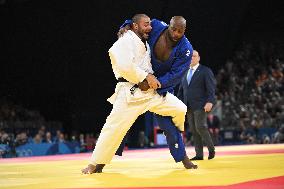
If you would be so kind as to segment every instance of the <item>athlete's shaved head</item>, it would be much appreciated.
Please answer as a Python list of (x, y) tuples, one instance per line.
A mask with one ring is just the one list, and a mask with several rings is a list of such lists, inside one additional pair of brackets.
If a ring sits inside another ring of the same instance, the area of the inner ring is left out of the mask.
[(176, 24), (184, 27), (185, 29), (186, 25), (186, 21), (184, 17), (182, 16), (173, 16), (170, 21), (170, 25)]
[(132, 18), (132, 22), (134, 23), (138, 23), (141, 19), (142, 18), (148, 18), (150, 17), (145, 14), (135, 14)]

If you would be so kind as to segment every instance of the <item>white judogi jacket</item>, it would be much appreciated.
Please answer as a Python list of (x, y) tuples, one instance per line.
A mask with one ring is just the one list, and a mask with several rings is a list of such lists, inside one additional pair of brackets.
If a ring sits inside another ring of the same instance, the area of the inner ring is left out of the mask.
[(150, 56), (151, 56), (150, 47), (146, 41), (147, 50), (144, 44), (138, 36), (132, 31), (128, 30), (124, 35), (117, 40), (109, 50), (109, 55), (111, 60), (112, 68), (116, 78), (123, 78), (130, 82), (119, 82), (116, 86), (115, 93), (107, 100), (113, 104), (116, 99), (118, 91), (122, 88), (124, 88), (126, 94), (127, 102), (135, 102), (147, 99), (152, 98), (155, 93), (154, 89), (150, 89), (146, 91), (141, 91), (138, 87), (132, 95), (130, 89), (136, 84), (143, 81), (149, 73), (153, 74)]

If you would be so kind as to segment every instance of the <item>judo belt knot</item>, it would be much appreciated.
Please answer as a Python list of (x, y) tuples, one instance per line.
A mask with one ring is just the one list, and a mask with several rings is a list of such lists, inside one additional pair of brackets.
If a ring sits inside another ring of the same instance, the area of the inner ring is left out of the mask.
[(138, 85), (136, 83), (131, 89), (130, 87), (130, 92), (133, 96), (135, 92), (135, 91), (138, 87)]

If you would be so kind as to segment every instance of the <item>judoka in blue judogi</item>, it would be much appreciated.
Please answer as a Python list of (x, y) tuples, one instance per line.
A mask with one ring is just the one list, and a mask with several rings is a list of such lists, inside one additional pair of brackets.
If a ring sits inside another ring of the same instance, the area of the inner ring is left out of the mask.
[[(154, 74), (157, 78), (161, 84), (161, 88), (157, 89), (157, 92), (161, 95), (165, 96), (169, 93), (173, 93), (176, 85), (180, 83), (182, 77), (188, 68), (190, 64), (192, 56), (193, 48), (189, 41), (184, 34), (186, 25), (186, 21), (183, 17), (179, 16), (174, 16), (171, 20), (169, 25), (162, 21), (155, 19), (151, 21), (152, 30), (150, 33), (148, 41), (150, 47), (151, 53), (151, 62)], [(169, 146), (170, 152), (176, 162), (182, 161), (186, 169), (187, 168), (192, 168), (192, 164), (186, 154), (185, 148), (180, 131), (174, 125), (170, 117), (165, 117), (155, 114), (159, 127), (163, 130), (167, 140)], [(124, 145), (123, 142), (116, 154), (121, 156)], [(127, 20), (121, 27), (122, 28), (131, 23), (131, 20)]]

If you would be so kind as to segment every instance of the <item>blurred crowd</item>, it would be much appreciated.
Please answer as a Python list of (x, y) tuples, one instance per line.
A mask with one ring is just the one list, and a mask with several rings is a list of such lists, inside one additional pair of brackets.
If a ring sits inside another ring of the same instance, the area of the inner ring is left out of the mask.
[(91, 134), (78, 134), (75, 132), (70, 136), (60, 130), (56, 130), (55, 132), (47, 130), (45, 126), (41, 126), (37, 131), (35, 135), (28, 134), (30, 133), (30, 130), (27, 129), (17, 133), (8, 133), (4, 130), (0, 130), (0, 145), (7, 145), (7, 150), (4, 149), (6, 148), (0, 148), (0, 157), (17, 157), (16, 148), (22, 145), (29, 144), (34, 144), (49, 143), (51, 144), (58, 143), (75, 142), (79, 144), (80, 148), (80, 152), (89, 152), (93, 150), (96, 144), (97, 138), (98, 137)]
[(24, 108), (20, 105), (16, 105), (4, 98), (0, 100), (0, 145), (4, 145), (10, 148), (0, 148), (0, 157), (16, 157), (16, 147), (27, 144), (53, 143), (70, 142), (78, 142), (80, 146), (80, 151), (83, 152), (92, 151), (95, 146), (97, 137), (92, 134), (84, 134), (82, 133), (78, 134), (75, 130), (70, 136), (62, 131), (62, 124), (59, 122), (47, 122), (44, 118), (39, 111), (31, 110)]
[[(257, 42), (253, 43), (245, 43), (238, 48), (231, 59), (227, 61), (224, 67), (220, 69), (216, 76), (217, 84), (217, 95), (220, 105), (217, 115), (222, 121), (222, 129), (229, 129), (238, 130), (240, 139), (246, 143), (278, 143), (284, 141), (283, 135), (284, 125), (284, 100), (283, 96), (284, 88), (284, 79), (283, 75), (284, 67), (283, 57), (284, 51), (280, 44), (274, 43), (268, 44), (266, 43)], [(267, 128), (265, 133), (260, 134), (259, 132), (265, 129), (262, 128)], [(275, 133), (271, 133), (270, 131), (276, 131)]]

